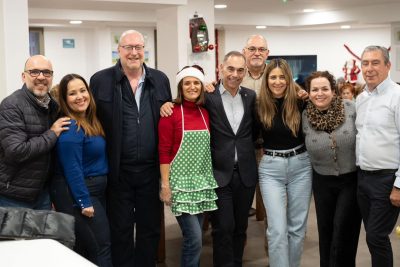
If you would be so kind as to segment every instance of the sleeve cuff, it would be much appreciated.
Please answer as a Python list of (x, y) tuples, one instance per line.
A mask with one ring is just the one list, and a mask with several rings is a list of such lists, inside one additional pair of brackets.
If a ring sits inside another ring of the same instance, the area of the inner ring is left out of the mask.
[(77, 200), (77, 203), (81, 210), (82, 209), (87, 208), (93, 206), (90, 200), (86, 200), (81, 198)]
[(394, 183), (393, 186), (400, 189), (400, 176), (398, 176), (398, 171), (396, 174), (396, 178)]

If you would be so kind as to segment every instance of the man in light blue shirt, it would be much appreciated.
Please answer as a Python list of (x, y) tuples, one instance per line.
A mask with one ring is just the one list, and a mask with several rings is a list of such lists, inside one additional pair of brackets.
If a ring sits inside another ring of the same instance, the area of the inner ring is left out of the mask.
[(389, 235), (395, 226), (399, 212), (400, 200), (400, 86), (389, 78), (390, 67), (389, 54), (386, 48), (378, 46), (368, 46), (362, 54), (362, 71), (366, 84), (365, 90), (356, 98), (356, 109), (357, 113), (356, 124), (357, 129), (356, 144), (356, 164), (358, 168), (358, 200), (365, 227), (367, 243), (371, 254), (372, 266), (377, 267), (393, 266), (393, 255)]
[(242, 261), (248, 223), (248, 215), (252, 202), (258, 177), (257, 167), (253, 144), (256, 136), (254, 129), (256, 118), (255, 108), (256, 94), (254, 90), (240, 86), (246, 71), (246, 61), (243, 55), (237, 51), (232, 51), (225, 55), (223, 62), (219, 68), (222, 78), (215, 91), (206, 95), (205, 106), (209, 113), (210, 123), (211, 149), (214, 175), (219, 187), (215, 190), (218, 197), (216, 202), (219, 209), (211, 213), (213, 244), (213, 260), (214, 266), (242, 266)]

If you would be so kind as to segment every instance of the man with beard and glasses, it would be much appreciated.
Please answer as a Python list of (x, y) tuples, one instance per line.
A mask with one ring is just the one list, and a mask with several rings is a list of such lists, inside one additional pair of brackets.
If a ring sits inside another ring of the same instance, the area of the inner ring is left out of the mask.
[(21, 207), (42, 210), (50, 210), (51, 206), (48, 188), (48, 179), (51, 175), (52, 157), (51, 152), (61, 132), (68, 129), (69, 118), (65, 117), (57, 119), (57, 104), (49, 95), (53, 76), (52, 63), (45, 57), (38, 54), (29, 58), (26, 62), (22, 77), (24, 84), (21, 89), (17, 90), (1, 102), (0, 109), (0, 207)]

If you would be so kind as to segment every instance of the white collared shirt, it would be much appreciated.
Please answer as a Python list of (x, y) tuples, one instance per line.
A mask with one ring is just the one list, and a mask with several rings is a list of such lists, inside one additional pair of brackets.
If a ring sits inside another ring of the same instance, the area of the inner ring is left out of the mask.
[[(229, 91), (226, 90), (222, 83), (221, 83), (219, 87), (219, 91), (221, 95), (223, 106), (227, 117), (231, 127), (234, 133), (236, 134), (238, 130), (244, 114), (244, 107), (241, 95), (240, 94), (241, 88), (239, 87), (237, 94), (234, 96), (231, 95)], [(237, 155), (236, 146), (235, 149), (235, 161), (237, 161)]]
[(138, 83), (137, 88), (135, 94), (135, 98), (138, 109), (139, 111), (140, 109), (140, 100), (143, 88), (145, 78), (146, 74), (145, 68), (143, 67), (142, 66), (143, 72), (142, 70), (142, 75), (139, 80)]
[(371, 92), (366, 88), (356, 99), (356, 126), (357, 130), (356, 141), (356, 165), (363, 170), (397, 169), (394, 186), (400, 187), (400, 94), (400, 86), (394, 82), (388, 77)]

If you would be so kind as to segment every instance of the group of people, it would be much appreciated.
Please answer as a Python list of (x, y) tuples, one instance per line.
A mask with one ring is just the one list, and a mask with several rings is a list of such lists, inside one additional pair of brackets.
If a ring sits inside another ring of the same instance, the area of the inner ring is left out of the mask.
[[(116, 65), (95, 73), (88, 84), (79, 74), (68, 74), (61, 79), (56, 100), (49, 96), (53, 74), (51, 62), (43, 56), (32, 56), (26, 62), (22, 75), (23, 87), (4, 99), (0, 105), (0, 206), (50, 210), (52, 203), (56, 210), (75, 216), (76, 251), (99, 266), (155, 266), (160, 230), (160, 215), (163, 202), (170, 207), (177, 220), (183, 235), (181, 266), (199, 266), (202, 246), (202, 226), (205, 212), (209, 213), (212, 225), (214, 266), (242, 266), (249, 212), (258, 181), (267, 217), (266, 237), (267, 237), (270, 267), (300, 266), (310, 201), (313, 192), (316, 209), (319, 240), (320, 266), (355, 266), (360, 227), (363, 219), (372, 263), (374, 267), (393, 266), (393, 256), (389, 236), (397, 221), (400, 203), (400, 87), (389, 78), (390, 62), (387, 48), (371, 45), (363, 51), (361, 64), (366, 87), (354, 102), (343, 98), (334, 78), (328, 71), (314, 71), (305, 81), (306, 93), (294, 82), (289, 64), (281, 58), (265, 63), (269, 53), (267, 42), (263, 36), (255, 35), (248, 39), (242, 52), (232, 51), (226, 54), (219, 68), (221, 79), (210, 89), (206, 86), (203, 69), (197, 65), (183, 67), (176, 75), (177, 97), (173, 101), (168, 78), (163, 72), (147, 67), (144, 61), (144, 38), (140, 32), (130, 29), (121, 35), (118, 45), (119, 59)], [(255, 150), (263, 155), (258, 163)]]

